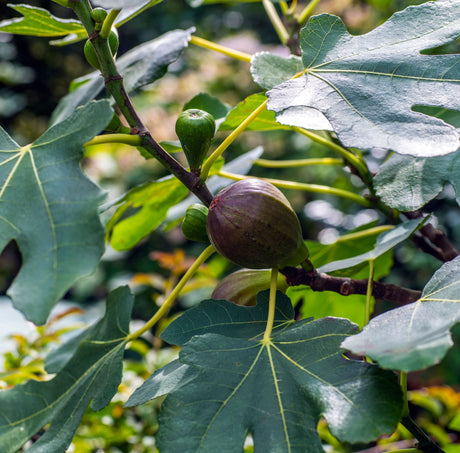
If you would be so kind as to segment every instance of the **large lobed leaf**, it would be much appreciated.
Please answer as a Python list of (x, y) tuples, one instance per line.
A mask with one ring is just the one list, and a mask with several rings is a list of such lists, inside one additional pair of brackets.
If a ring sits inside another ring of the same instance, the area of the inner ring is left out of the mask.
[(407, 371), (419, 370), (433, 365), (439, 362), (452, 345), (450, 330), (453, 325), (460, 321), (460, 256), (453, 260), (444, 264), (433, 276), (424, 288), (421, 298), (416, 302), (384, 313), (371, 320), (361, 333), (343, 340), (342, 346), (358, 354), (364, 354), (377, 361), (382, 367)]
[(440, 194), (446, 183), (452, 184), (456, 194), (457, 203), (460, 204), (460, 149), (450, 155), (427, 158), (417, 158), (410, 156), (395, 155), (382, 165), (374, 179), (374, 183), (377, 193), (388, 206), (403, 211), (413, 211), (420, 208)]
[(108, 101), (92, 102), (77, 110), (65, 121), (49, 129), (31, 145), (20, 147), (0, 127), (0, 250), (13, 240), (17, 241), (22, 257), (22, 268), (8, 292), (17, 308), (21, 310), (27, 318), (37, 324), (44, 323), (54, 305), (77, 279), (94, 271), (104, 250), (104, 231), (99, 219), (98, 208), (103, 196), (100, 190), (85, 176), (80, 167), (84, 144), (102, 130), (111, 119), (113, 112)]
[[(331, 124), (339, 139), (345, 146), (369, 149), (377, 147), (421, 157), (442, 155), (455, 151), (459, 143), (459, 135), (456, 129), (442, 120), (414, 110), (415, 105), (442, 107), (460, 111), (460, 55), (423, 55), (421, 51), (439, 46), (460, 37), (460, 11), (457, 0), (447, 0), (440, 2), (431, 2), (408, 8), (393, 15), (388, 21), (369, 33), (359, 36), (350, 35), (339, 17), (324, 14), (311, 18), (299, 35), (305, 72), (302, 76), (282, 83), (268, 92), (268, 108), (276, 112), (278, 120), (283, 124), (299, 125), (303, 115), (313, 108), (321, 112)], [(308, 121), (302, 125), (308, 128)]]
[(356, 442), (374, 439), (382, 433), (392, 431), (401, 414), (401, 393), (394, 373), (386, 372), (371, 364), (343, 359), (339, 344), (357, 328), (346, 319), (326, 318), (315, 321), (305, 320), (295, 323), (289, 299), (281, 294), (277, 295), (278, 314), (272, 340), (268, 343), (262, 342), (268, 304), (268, 291), (259, 296), (258, 307), (238, 307), (227, 301), (206, 301), (206, 311), (199, 306), (186, 312), (187, 316), (178, 318), (165, 331), (168, 341), (184, 345), (181, 350), (179, 359), (154, 374), (151, 379), (132, 396), (131, 404), (137, 404), (169, 392), (162, 406), (158, 439), (158, 446), (161, 452), (241, 452), (247, 435), (252, 434), (256, 452), (323, 452), (316, 428), (319, 418), (325, 417), (333, 434), (345, 441)]
[(106, 406), (116, 392), (122, 376), (123, 353), (129, 328), (129, 323), (134, 298), (127, 287), (121, 287), (111, 293), (108, 298), (105, 316), (95, 325), (87, 329), (76, 351), (57, 375), (51, 381), (41, 382), (32, 380), (0, 393), (0, 450), (4, 453), (14, 453), (28, 440), (49, 423), (48, 429), (32, 447), (27, 450), (31, 453), (44, 453), (65, 451), (70, 443), (75, 432), (88, 405), (92, 401), (91, 408), (97, 411)]

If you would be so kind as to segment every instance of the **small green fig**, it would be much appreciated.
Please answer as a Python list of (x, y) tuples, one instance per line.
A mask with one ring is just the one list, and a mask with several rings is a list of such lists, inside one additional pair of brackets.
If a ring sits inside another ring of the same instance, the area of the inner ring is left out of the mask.
[(108, 14), (108, 12), (104, 9), (100, 7), (95, 7), (91, 12), (91, 16), (93, 20), (97, 23), (101, 23), (104, 21)]
[(203, 110), (197, 109), (188, 109), (181, 113), (177, 119), (175, 129), (190, 167), (191, 171), (199, 171), (202, 163), (210, 147), (211, 141), (215, 134), (215, 121), (212, 115)]
[(257, 178), (249, 178), (237, 182), (225, 188), (217, 194), (210, 205), (207, 223), (207, 232), (212, 244), (220, 254), (238, 265), (252, 269), (279, 268), (298, 265), (308, 258), (308, 250), (303, 240), (300, 223), (288, 200), (275, 186), (268, 182)]
[(201, 242), (209, 242), (206, 228), (208, 209), (206, 206), (196, 203), (189, 206), (186, 211), (185, 217), (182, 223), (182, 231), (185, 237), (191, 240)]
[[(84, 54), (87, 61), (92, 66), (96, 69), (100, 70), (100, 64), (95, 50), (93, 45), (89, 39), (85, 43), (84, 50)], [(117, 33), (114, 28), (110, 33), (109, 38), (109, 46), (113, 56), (115, 56), (118, 49), (119, 42)]]
[[(214, 299), (224, 299), (235, 303), (239, 305), (244, 305), (248, 306), (256, 304), (256, 297), (259, 292), (270, 288), (271, 273), (271, 269), (241, 269), (228, 275), (220, 281), (215, 288), (211, 296)], [(277, 280), (277, 290), (285, 292), (288, 287), (286, 280), (281, 273), (278, 273)]]

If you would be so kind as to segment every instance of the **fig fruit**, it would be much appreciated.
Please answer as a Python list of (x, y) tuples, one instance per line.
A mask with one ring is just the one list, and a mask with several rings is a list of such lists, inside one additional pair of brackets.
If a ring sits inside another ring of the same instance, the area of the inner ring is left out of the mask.
[[(259, 292), (270, 288), (271, 273), (271, 269), (241, 269), (228, 275), (220, 281), (215, 288), (211, 296), (214, 299), (224, 299), (240, 305), (244, 305), (248, 306), (256, 304), (256, 297)], [(277, 290), (285, 292), (288, 287), (285, 279), (281, 273), (278, 273), (277, 280)]]
[(207, 223), (207, 230), (209, 238), (212, 244), (220, 254), (238, 265), (252, 269), (279, 268), (298, 265), (308, 257), (308, 249), (303, 241), (300, 223), (288, 200), (274, 185), (261, 179), (249, 178), (237, 182), (225, 188), (217, 194), (210, 205)]
[[(100, 70), (100, 64), (95, 50), (92, 43), (89, 39), (85, 42), (84, 49), (84, 54), (87, 61), (92, 66), (96, 69)], [(113, 56), (115, 56), (117, 52), (119, 43), (117, 31), (113, 30), (110, 33), (108, 40), (109, 40), (109, 46)]]
[(107, 17), (108, 13), (105, 9), (99, 7), (95, 7), (91, 12), (91, 16), (93, 20), (97, 23), (101, 23), (104, 22), (105, 18)]
[(215, 121), (212, 115), (203, 110), (197, 109), (189, 109), (182, 112), (177, 119), (175, 129), (177, 135), (179, 139), (188, 162), (192, 171), (199, 171), (202, 163), (210, 147), (211, 141), (215, 134)]
[(191, 240), (201, 242), (209, 242), (206, 228), (208, 209), (206, 206), (196, 203), (189, 206), (186, 211), (185, 217), (182, 223), (182, 231), (185, 237)]

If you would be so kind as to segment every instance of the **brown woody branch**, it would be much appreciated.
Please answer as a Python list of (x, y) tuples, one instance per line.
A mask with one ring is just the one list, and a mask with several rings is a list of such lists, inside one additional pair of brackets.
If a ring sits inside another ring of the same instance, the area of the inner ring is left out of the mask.
[[(432, 255), (441, 261), (446, 262), (456, 258), (460, 253), (449, 240), (443, 231), (434, 227), (431, 223), (427, 223), (413, 236), (413, 240), (418, 247), (423, 251)], [(404, 215), (411, 219), (419, 218), (423, 216), (422, 211), (415, 211), (413, 212), (405, 212)]]
[[(286, 278), (287, 283), (291, 286), (306, 285), (310, 287), (313, 291), (331, 291), (346, 296), (354, 294), (365, 295), (367, 292), (368, 279), (359, 280), (341, 277), (336, 277), (314, 271), (308, 272), (300, 268), (286, 267), (280, 271)], [(372, 294), (376, 299), (389, 301), (401, 305), (403, 305), (414, 302), (421, 298), (421, 292), (414, 290), (397, 286), (398, 285), (374, 282), (373, 287)]]

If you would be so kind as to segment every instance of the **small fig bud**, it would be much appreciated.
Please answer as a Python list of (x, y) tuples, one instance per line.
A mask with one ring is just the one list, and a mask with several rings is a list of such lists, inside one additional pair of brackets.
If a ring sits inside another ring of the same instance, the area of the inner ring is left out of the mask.
[(192, 171), (199, 171), (202, 163), (210, 147), (211, 141), (215, 134), (215, 122), (213, 117), (208, 112), (197, 109), (188, 109), (181, 113), (176, 121), (175, 130), (179, 139), (188, 162)]
[(279, 268), (298, 265), (308, 257), (308, 249), (303, 241), (300, 223), (288, 200), (275, 186), (268, 182), (254, 178), (249, 178), (237, 182), (225, 188), (217, 194), (210, 206), (207, 222), (208, 235), (212, 244), (220, 254), (238, 265), (252, 269)]
[(185, 237), (191, 240), (201, 242), (209, 242), (206, 228), (208, 209), (206, 206), (197, 203), (189, 206), (186, 211), (185, 217), (182, 223), (182, 231)]
[[(271, 269), (241, 269), (228, 275), (219, 281), (212, 294), (212, 299), (224, 299), (238, 304), (247, 306), (256, 304), (256, 297), (259, 292), (270, 288), (271, 273)], [(285, 279), (281, 273), (278, 273), (277, 280), (277, 289), (285, 293), (288, 286)]]
[(108, 12), (104, 9), (100, 7), (95, 7), (91, 12), (91, 16), (93, 20), (97, 23), (101, 23), (104, 21), (108, 14)]
[[(100, 70), (100, 64), (95, 50), (92, 43), (89, 39), (85, 42), (84, 49), (84, 54), (87, 61), (92, 66), (96, 69)], [(115, 56), (117, 52), (119, 43), (118, 35), (114, 28), (110, 33), (108, 40), (109, 40), (109, 46), (113, 56)]]

